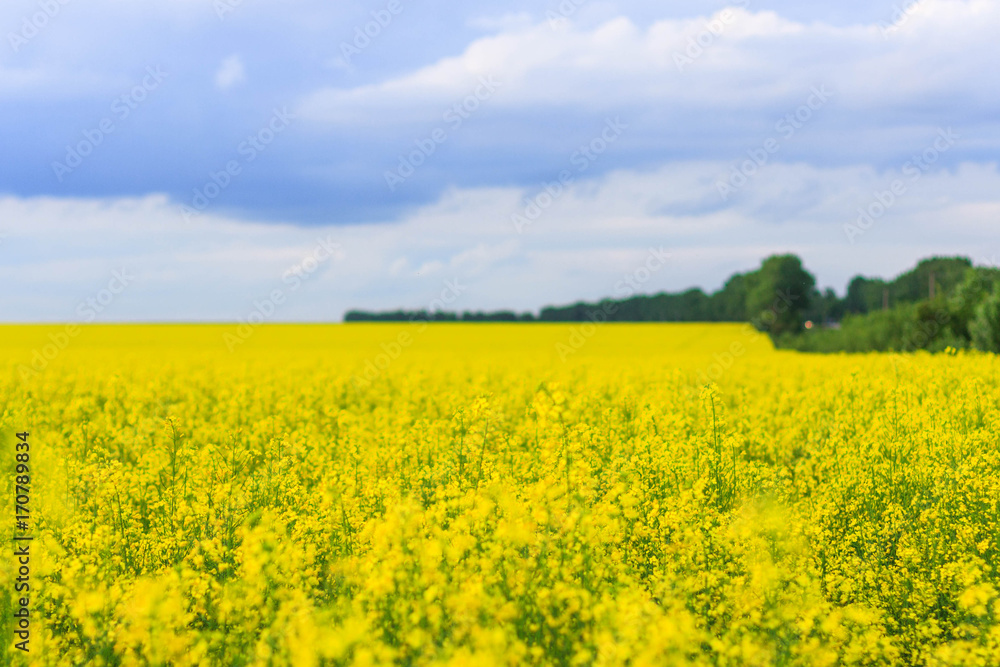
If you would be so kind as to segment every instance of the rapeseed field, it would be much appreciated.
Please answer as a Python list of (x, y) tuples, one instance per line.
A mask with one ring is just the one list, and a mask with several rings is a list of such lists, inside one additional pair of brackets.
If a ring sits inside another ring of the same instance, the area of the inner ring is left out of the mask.
[(63, 327), (2, 327), (2, 434), (7, 480), (1, 508), (14, 535), (17, 433), (30, 438), (30, 546), (31, 651), (14, 649), (17, 560), (1, 559), (5, 665), (1000, 665), (1000, 361), (979, 353), (815, 356), (775, 351), (765, 337), (739, 325), (388, 325), (264, 326), (241, 334), (226, 326), (92, 326), (67, 335)]

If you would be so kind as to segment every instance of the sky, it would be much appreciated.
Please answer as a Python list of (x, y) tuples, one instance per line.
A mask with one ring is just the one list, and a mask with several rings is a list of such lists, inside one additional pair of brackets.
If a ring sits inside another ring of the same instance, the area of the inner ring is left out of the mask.
[(382, 0), (336, 3), (307, 0), (9, 0), (0, 6), (0, 269), (0, 322), (247, 321), (338, 321), (349, 308), (537, 309), (545, 305), (623, 295), (620, 281), (631, 276), (638, 293), (718, 288), (731, 273), (753, 269), (771, 252), (796, 252), (823, 286), (842, 292), (852, 275), (894, 276), (925, 256), (963, 254), (980, 264), (998, 264), (1000, 93), (992, 63), (1000, 61), (1000, 3), (978, 0), (801, 2), (752, 0), (655, 2), (586, 0), (481, 2)]

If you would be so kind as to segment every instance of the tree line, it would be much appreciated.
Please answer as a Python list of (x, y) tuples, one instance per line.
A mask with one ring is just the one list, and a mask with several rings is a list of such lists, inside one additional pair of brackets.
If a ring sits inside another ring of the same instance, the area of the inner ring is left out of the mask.
[(351, 310), (345, 316), (345, 322), (386, 322), (409, 321), (450, 322), (749, 322), (772, 337), (778, 347), (820, 352), (970, 348), (1000, 352), (1000, 269), (975, 266), (967, 257), (934, 257), (920, 261), (914, 268), (888, 280), (857, 275), (850, 281), (842, 298), (831, 287), (820, 291), (813, 276), (796, 255), (786, 254), (767, 257), (756, 270), (733, 274), (718, 291), (707, 293), (698, 287), (677, 293), (662, 292), (657, 294), (544, 307), (537, 313), (507, 310), (451, 312), (447, 311), (401, 310), (382, 312)]

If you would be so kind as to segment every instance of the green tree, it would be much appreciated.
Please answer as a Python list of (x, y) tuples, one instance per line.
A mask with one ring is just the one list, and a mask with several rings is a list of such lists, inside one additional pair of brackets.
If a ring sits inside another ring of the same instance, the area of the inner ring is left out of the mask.
[(747, 317), (746, 312), (748, 285), (747, 275), (738, 273), (731, 276), (720, 290), (711, 295), (711, 307), (716, 320), (725, 321), (746, 321)]
[(976, 310), (976, 316), (969, 327), (973, 343), (977, 349), (988, 352), (1000, 353), (1000, 287), (997, 287)]
[(890, 285), (893, 300), (897, 302), (915, 302), (930, 298), (930, 284), (932, 277), (935, 285), (935, 295), (951, 295), (956, 287), (963, 283), (972, 264), (971, 260), (965, 257), (934, 257), (920, 261), (915, 268), (896, 277)]
[(884, 302), (884, 290), (889, 287), (886, 282), (880, 279), (871, 279), (860, 276), (855, 276), (848, 286), (843, 308), (847, 313), (864, 314), (877, 310), (881, 310)]
[(815, 277), (804, 269), (801, 261), (796, 255), (773, 255), (764, 261), (760, 269), (751, 276), (747, 297), (747, 313), (756, 327), (776, 337), (790, 333), (796, 333), (802, 330), (804, 321), (803, 314), (809, 309), (815, 285)]
[(972, 338), (970, 327), (977, 314), (978, 308), (992, 293), (1000, 284), (1000, 269), (985, 267), (975, 267), (968, 270), (962, 283), (957, 286), (950, 301), (951, 305), (952, 327), (956, 334), (969, 342)]

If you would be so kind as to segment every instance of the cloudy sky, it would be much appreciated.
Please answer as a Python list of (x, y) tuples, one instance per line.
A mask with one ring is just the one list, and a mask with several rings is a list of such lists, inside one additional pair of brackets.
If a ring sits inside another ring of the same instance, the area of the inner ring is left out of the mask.
[(382, 0), (344, 4), (311, 0), (10, 0), (0, 5), (0, 236), (0, 320), (9, 321), (239, 320), (278, 295), (270, 319), (338, 321), (347, 308), (425, 307), (445, 293), (455, 309), (525, 308), (607, 296), (654, 253), (671, 257), (640, 286), (644, 292), (717, 287), (733, 271), (751, 269), (770, 252), (798, 252), (823, 285), (842, 291), (852, 274), (891, 275), (930, 254), (967, 254), (980, 263), (998, 263), (1000, 103), (993, 63), (1000, 61), (1000, 3), (983, 0), (849, 0), (821, 5), (782, 0), (490, 2)]

